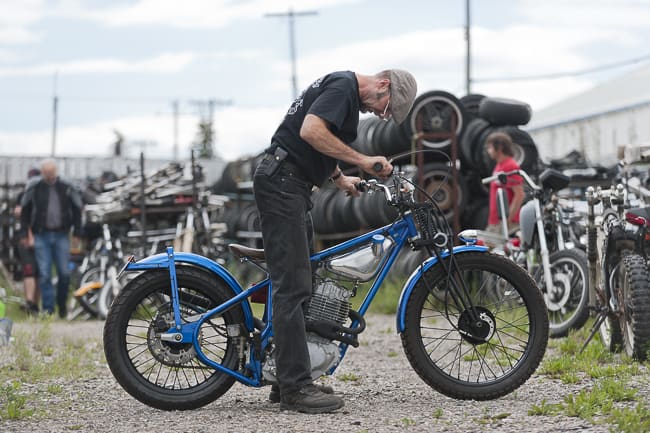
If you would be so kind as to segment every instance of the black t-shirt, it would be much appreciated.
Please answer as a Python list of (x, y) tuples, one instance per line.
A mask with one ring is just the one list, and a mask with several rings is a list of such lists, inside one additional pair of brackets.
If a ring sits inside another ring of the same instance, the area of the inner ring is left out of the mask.
[(360, 105), (358, 83), (354, 72), (344, 71), (331, 73), (320, 78), (310, 85), (293, 103), (273, 136), (271, 150), (277, 145), (281, 145), (289, 154), (288, 160), (300, 167), (309, 181), (316, 185), (321, 186), (334, 170), (337, 163), (335, 159), (319, 152), (300, 137), (300, 130), (306, 115), (311, 114), (315, 115), (328, 122), (330, 131), (347, 145), (356, 140)]

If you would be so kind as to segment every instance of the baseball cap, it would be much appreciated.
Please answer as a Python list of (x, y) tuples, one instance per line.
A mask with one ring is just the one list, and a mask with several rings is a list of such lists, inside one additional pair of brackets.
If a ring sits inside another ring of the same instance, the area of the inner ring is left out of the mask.
[(415, 78), (408, 71), (393, 68), (390, 72), (391, 89), (390, 94), (390, 110), (393, 118), (399, 125), (405, 120), (413, 104), (417, 91), (417, 84)]

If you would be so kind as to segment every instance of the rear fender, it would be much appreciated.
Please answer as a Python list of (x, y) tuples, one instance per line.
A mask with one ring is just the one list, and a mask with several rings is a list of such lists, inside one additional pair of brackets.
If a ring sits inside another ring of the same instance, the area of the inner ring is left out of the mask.
[[(155, 269), (169, 269), (170, 259), (172, 258), (176, 266), (185, 264), (195, 266), (213, 274), (218, 278), (222, 280), (235, 296), (243, 291), (241, 286), (228, 270), (219, 264), (207, 258), (197, 254), (182, 252), (172, 252), (170, 253), (162, 253), (150, 256), (136, 262), (127, 263), (124, 270), (126, 272), (133, 272), (150, 270)], [(250, 303), (245, 301), (240, 303), (245, 317), (246, 327), (250, 330), (254, 329), (253, 320), (253, 315)]]
[[(430, 257), (425, 261), (411, 274), (403, 288), (400, 296), (398, 304), (396, 322), (397, 332), (401, 333), (404, 331), (406, 315), (406, 308), (409, 299), (415, 287), (422, 276), (425, 273), (432, 267), (436, 265), (439, 261), (437, 257)], [(453, 255), (469, 252), (487, 252), (488, 248), (484, 246), (470, 245), (461, 245), (453, 248)], [(446, 250), (441, 254), (444, 259), (450, 255), (450, 251)]]

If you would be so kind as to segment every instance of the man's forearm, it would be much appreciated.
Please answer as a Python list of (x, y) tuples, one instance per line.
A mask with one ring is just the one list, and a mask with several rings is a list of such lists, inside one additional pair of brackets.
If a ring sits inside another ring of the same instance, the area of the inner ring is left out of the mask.
[(325, 121), (313, 115), (308, 115), (305, 120), (300, 132), (302, 138), (318, 151), (335, 159), (355, 165), (359, 165), (365, 155), (358, 152), (346, 144), (333, 134), (329, 130)]

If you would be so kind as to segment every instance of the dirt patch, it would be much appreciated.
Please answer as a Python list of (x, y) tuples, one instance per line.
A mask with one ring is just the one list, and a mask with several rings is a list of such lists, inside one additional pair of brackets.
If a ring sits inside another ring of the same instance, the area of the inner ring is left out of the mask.
[[(560, 403), (568, 396), (593, 385), (587, 380), (571, 386), (536, 374), (517, 391), (497, 400), (485, 402), (452, 400), (432, 390), (412, 370), (402, 350), (400, 338), (395, 332), (393, 316), (369, 315), (367, 331), (360, 335), (361, 347), (350, 350), (334, 376), (324, 378), (323, 382), (332, 385), (345, 399), (345, 407), (335, 414), (307, 415), (282, 411), (267, 399), (269, 388), (256, 389), (237, 384), (221, 398), (201, 409), (185, 412), (165, 412), (147, 407), (129, 396), (115, 381), (105, 363), (99, 363), (88, 379), (56, 381), (62, 391), (54, 395), (39, 391), (30, 396), (28, 404), (39, 410), (27, 419), (0, 421), (0, 431), (21, 433), (82, 431), (87, 432), (273, 432), (470, 432), (500, 431), (505, 433), (586, 431), (607, 433), (613, 426), (605, 424), (595, 425), (588, 421), (564, 415), (536, 416), (527, 414), (534, 405)], [(56, 341), (101, 341), (103, 323), (98, 321), (78, 322), (53, 321), (51, 325), (51, 336)], [(15, 333), (38, 332), (39, 322), (15, 323)], [(24, 384), (25, 389), (43, 389), (44, 385)]]

